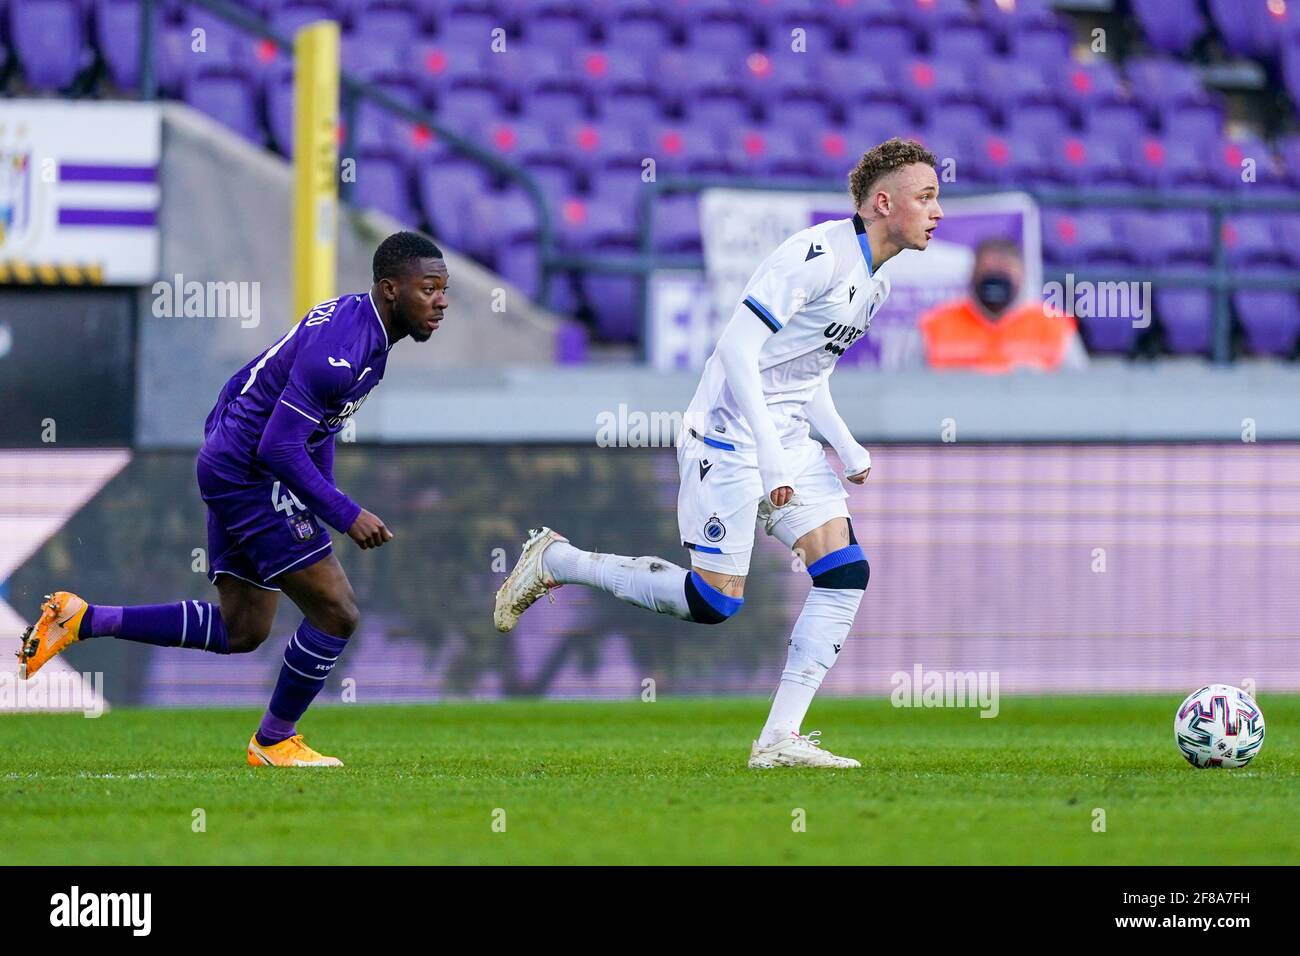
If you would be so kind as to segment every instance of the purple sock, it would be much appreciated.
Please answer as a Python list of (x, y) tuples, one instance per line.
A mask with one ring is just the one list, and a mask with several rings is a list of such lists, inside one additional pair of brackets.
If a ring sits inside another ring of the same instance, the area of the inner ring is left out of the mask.
[(88, 605), (79, 626), (78, 633), (79, 638), (83, 640), (90, 638), (105, 636), (116, 636), (120, 630), (123, 608), (119, 606), (99, 605)]
[(347, 639), (326, 634), (304, 620), (287, 646), (282, 667), (267, 711), (256, 735), (257, 742), (265, 746), (277, 743), (293, 735), (298, 721), (322, 688), (347, 643)]
[(228, 637), (219, 608), (211, 603), (191, 600), (172, 604), (118, 607), (102, 605), (90, 605), (80, 625), (79, 634), (92, 637), (112, 636), (118, 639), (161, 646), (204, 650), (219, 654), (229, 654)]

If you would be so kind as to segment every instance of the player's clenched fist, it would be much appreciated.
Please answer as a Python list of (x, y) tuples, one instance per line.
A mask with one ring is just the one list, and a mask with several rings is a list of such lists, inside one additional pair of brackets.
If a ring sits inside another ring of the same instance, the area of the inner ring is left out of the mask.
[(770, 495), (770, 500), (773, 506), (778, 508), (783, 507), (789, 503), (793, 496), (794, 492), (792, 487), (788, 486), (782, 486), (773, 490)]
[(392, 532), (388, 529), (380, 518), (363, 508), (348, 531), (348, 535), (361, 549), (376, 548), (393, 538)]

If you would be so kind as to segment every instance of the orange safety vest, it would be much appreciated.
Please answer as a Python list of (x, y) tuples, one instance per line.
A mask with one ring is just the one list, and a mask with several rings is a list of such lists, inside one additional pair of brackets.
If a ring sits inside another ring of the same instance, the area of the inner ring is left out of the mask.
[(991, 373), (1004, 373), (1019, 367), (1049, 370), (1058, 368), (1076, 331), (1074, 319), (1038, 302), (1031, 302), (1011, 309), (995, 321), (988, 320), (974, 300), (968, 298), (939, 305), (921, 317), (919, 323), (928, 365), (933, 368), (969, 369)]

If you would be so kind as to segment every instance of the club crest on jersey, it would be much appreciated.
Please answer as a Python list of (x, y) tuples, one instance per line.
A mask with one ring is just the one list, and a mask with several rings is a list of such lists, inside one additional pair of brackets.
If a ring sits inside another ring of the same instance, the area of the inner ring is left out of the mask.
[(704, 527), (703, 532), (705, 539), (711, 542), (716, 542), (722, 540), (725, 536), (725, 526), (715, 514), (706, 523)]
[(315, 537), (318, 531), (315, 521), (308, 512), (288, 517), (287, 523), (295, 540), (302, 542), (308, 541)]

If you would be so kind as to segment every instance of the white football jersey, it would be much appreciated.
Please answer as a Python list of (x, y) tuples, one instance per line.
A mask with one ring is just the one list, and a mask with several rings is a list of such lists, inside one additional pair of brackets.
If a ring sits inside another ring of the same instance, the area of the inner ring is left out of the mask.
[[(759, 354), (759, 368), (764, 396), (783, 446), (790, 446), (806, 438), (810, 428), (801, 410), (830, 375), (839, 356), (863, 335), (891, 289), (886, 275), (872, 270), (864, 224), (856, 213), (851, 219), (826, 221), (795, 233), (767, 257), (747, 283), (742, 302), (730, 322), (762, 322), (772, 333)], [(752, 448), (755, 440), (726, 380), (722, 363), (715, 350), (706, 362), (699, 385), (684, 417), (684, 425), (702, 437), (742, 448)]]

